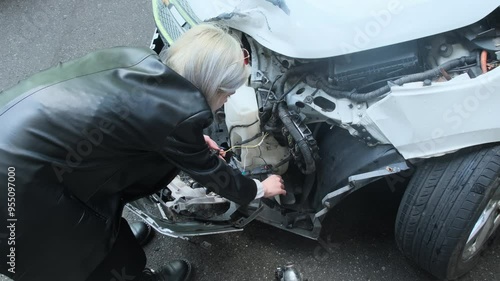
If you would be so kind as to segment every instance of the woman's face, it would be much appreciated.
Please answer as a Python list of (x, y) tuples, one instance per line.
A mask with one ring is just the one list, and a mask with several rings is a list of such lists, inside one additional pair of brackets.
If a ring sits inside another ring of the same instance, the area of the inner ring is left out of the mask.
[(230, 96), (234, 94), (234, 92), (230, 93), (222, 92), (218, 94), (214, 102), (213, 106), (212, 111), (214, 111), (222, 107), (227, 101)]

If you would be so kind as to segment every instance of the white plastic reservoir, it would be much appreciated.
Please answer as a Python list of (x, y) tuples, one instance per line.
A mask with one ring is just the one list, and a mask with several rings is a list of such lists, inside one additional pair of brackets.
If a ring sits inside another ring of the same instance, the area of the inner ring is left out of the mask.
[[(240, 156), (241, 161), (236, 161), (240, 169), (248, 171), (263, 165), (275, 165), (285, 158), (288, 154), (288, 149), (279, 145), (277, 141), (271, 136), (264, 137), (261, 133), (256, 94), (253, 88), (246, 86), (242, 86), (229, 98), (224, 107), (226, 118), (226, 123), (230, 136), (231, 146), (238, 145), (243, 141), (250, 139), (258, 135), (256, 139), (244, 144), (242, 148), (240, 147), (233, 149), (234, 153)], [(288, 167), (288, 163), (279, 167), (277, 173), (281, 174), (285, 173)], [(262, 144), (257, 147), (253, 147), (260, 143)]]

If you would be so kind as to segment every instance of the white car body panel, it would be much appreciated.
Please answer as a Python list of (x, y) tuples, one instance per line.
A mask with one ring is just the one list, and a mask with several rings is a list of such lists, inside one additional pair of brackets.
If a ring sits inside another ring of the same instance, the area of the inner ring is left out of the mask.
[[(471, 1), (457, 0), (430, 1), (426, 0), (341, 1), (321, 0), (181, 0), (190, 4), (191, 9), (198, 19), (204, 21), (220, 21), (251, 36), (262, 45), (275, 52), (294, 58), (322, 58), (349, 54), (417, 39), (457, 29), (474, 23), (482, 19), (499, 6), (499, 2), (495, 0), (485, 0), (471, 9)], [(434, 157), (449, 153), (465, 147), (500, 141), (500, 120), (496, 115), (500, 106), (500, 69), (496, 69), (471, 80), (468, 75), (462, 75), (446, 82), (440, 82), (424, 87), (421, 82), (409, 83), (402, 86), (393, 86), (390, 94), (383, 99), (370, 105), (359, 119), (347, 121), (341, 118), (344, 125), (361, 124), (379, 142), (394, 145), (405, 159)]]
[(439, 156), (463, 148), (485, 143), (498, 142), (500, 138), (500, 69), (495, 69), (472, 80), (465, 74), (447, 82), (434, 83), (430, 86), (422, 86), (421, 82), (413, 83), (392, 87), (392, 93), (383, 99), (368, 108), (363, 123), (367, 125), (367, 130), (374, 135), (382, 133), (387, 141), (396, 147), (401, 154), (407, 159)]
[(294, 58), (319, 58), (343, 55), (412, 40), (452, 30), (477, 22), (500, 5), (498, 0), (484, 0), (477, 3), (465, 0), (444, 0), (440, 1), (420, 0), (347, 1), (315, 0), (187, 0), (199, 20), (221, 20), (230, 26), (251, 36), (264, 46), (278, 53)]

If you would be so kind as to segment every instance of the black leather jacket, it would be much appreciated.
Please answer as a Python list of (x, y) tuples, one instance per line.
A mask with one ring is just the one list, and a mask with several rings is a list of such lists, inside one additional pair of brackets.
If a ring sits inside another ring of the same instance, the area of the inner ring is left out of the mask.
[[(95, 52), (82, 58), (39, 73), (0, 94), (0, 180), (2, 188), (0, 192), (0, 222), (5, 223), (9, 214), (6, 209), (8, 172), (9, 166), (15, 168), (16, 268), (16, 280), (83, 280), (106, 255), (114, 241), (124, 204), (134, 199), (148, 195), (165, 186), (182, 169), (202, 184), (219, 194), (240, 204), (247, 204), (256, 196), (256, 185), (252, 180), (233, 172), (222, 160), (211, 154), (203, 138), (202, 132), (212, 121), (212, 113), (203, 95), (192, 84), (164, 65), (155, 53), (148, 49), (119, 47)], [(4, 260), (11, 246), (1, 240), (0, 248)], [(0, 268), (4, 274), (6, 263), (2, 260)]]

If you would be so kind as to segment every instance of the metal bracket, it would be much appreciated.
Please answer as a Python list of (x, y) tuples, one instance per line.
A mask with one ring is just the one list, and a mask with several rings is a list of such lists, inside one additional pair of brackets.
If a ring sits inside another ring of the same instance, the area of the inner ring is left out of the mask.
[(360, 174), (357, 174), (349, 177), (348, 180), (349, 184), (332, 192), (327, 194), (322, 200), (322, 204), (326, 207), (320, 211), (315, 214), (316, 219), (324, 215), (333, 207), (330, 201), (340, 195), (345, 193), (354, 191), (378, 179), (383, 176), (396, 173), (409, 169), (408, 165), (404, 162), (400, 162), (389, 165), (382, 169)]
[(264, 207), (264, 205), (260, 205), (260, 207), (255, 210), (248, 218), (241, 218), (234, 223), (234, 227), (241, 228), (245, 227), (246, 225), (252, 221), (263, 211)]
[(377, 139), (368, 132), (367, 129), (360, 124), (357, 124), (350, 127), (357, 132), (357, 136), (363, 140), (367, 145), (372, 146), (376, 145), (380, 143)]
[(152, 194), (154, 195), (150, 195), (150, 199), (155, 202), (155, 204), (157, 207), (163, 219), (168, 220), (169, 220), (164, 211), (160, 200), (157, 198), (156, 194)]
[(378, 177), (401, 172), (401, 171), (409, 169), (409, 168), (405, 162), (401, 162), (399, 163), (391, 164), (382, 169), (365, 173), (354, 175), (349, 177), (349, 184), (355, 188), (359, 188), (364, 186), (367, 184), (372, 182), (374, 178), (378, 179)]
[(347, 185), (328, 194), (322, 199), (322, 202), (325, 207), (322, 210), (315, 214), (315, 217), (316, 219), (324, 215), (328, 212), (331, 207), (330, 203), (327, 201), (347, 192), (354, 188), (353, 187), (349, 185)]

